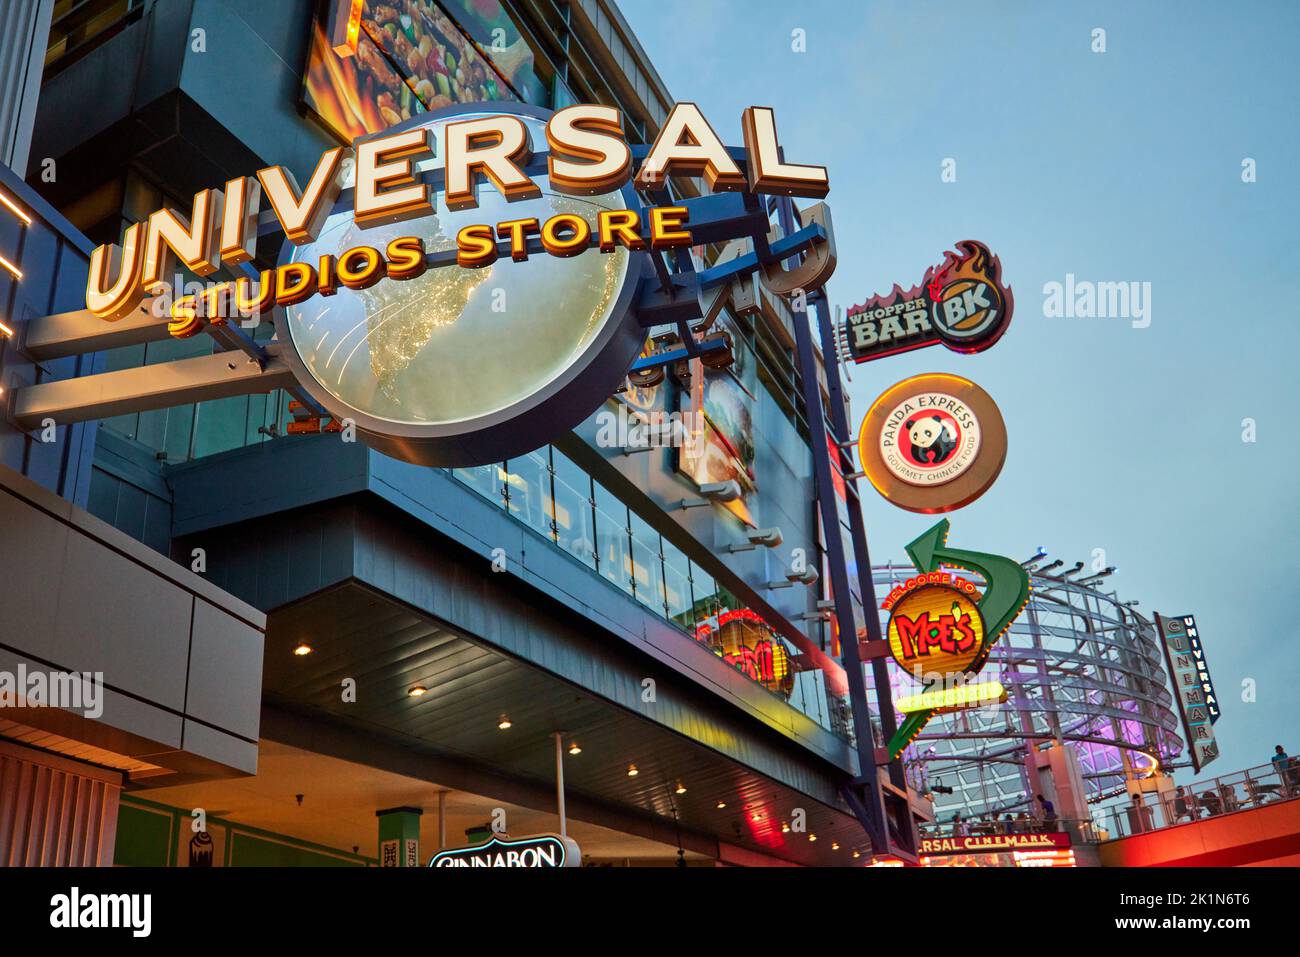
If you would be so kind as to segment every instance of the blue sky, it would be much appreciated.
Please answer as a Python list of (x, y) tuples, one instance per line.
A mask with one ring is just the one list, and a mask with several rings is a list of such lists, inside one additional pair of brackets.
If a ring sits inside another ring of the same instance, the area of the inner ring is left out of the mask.
[[(897, 282), (909, 287), (959, 239), (983, 239), (999, 256), (1017, 302), (1012, 326), (993, 350), (966, 357), (936, 347), (854, 368), (851, 388), (855, 425), (877, 394), (899, 379), (921, 372), (955, 372), (974, 379), (998, 401), (1007, 421), (1010, 449), (1002, 477), (981, 500), (951, 515), (953, 544), (1025, 557), (1041, 544), (1070, 565), (1102, 547), (1121, 598), (1140, 600), (1143, 613), (1196, 614), (1224, 712), (1216, 728), (1223, 753), (1202, 778), (1265, 763), (1277, 742), (1300, 754), (1297, 558), (1300, 513), (1296, 501), (1300, 433), (1300, 241), (1300, 66), (1293, 46), (1300, 31), (1300, 4), (1292, 2), (880, 2), (733, 0), (621, 0), (619, 5), (675, 98), (697, 102), (726, 141), (740, 143), (739, 112), (748, 105), (772, 105), (789, 160), (828, 166), (840, 265), (828, 288), (832, 301), (846, 307)], [(1044, 284), (1077, 280), (1151, 282), (1150, 326), (1136, 329), (1130, 319), (1047, 318)], [(873, 499), (864, 506), (873, 560), (905, 559), (902, 546), (934, 522)], [(956, 183), (940, 181), (944, 159), (956, 160)], [(1092, 53), (1093, 29), (1105, 29), (1106, 53)], [(1245, 158), (1255, 159), (1257, 182), (1241, 182)], [(791, 51), (795, 29), (805, 31), (806, 53)], [(1246, 417), (1256, 422), (1256, 442), (1241, 440)], [(1242, 700), (1246, 681), (1254, 681), (1255, 702)]]

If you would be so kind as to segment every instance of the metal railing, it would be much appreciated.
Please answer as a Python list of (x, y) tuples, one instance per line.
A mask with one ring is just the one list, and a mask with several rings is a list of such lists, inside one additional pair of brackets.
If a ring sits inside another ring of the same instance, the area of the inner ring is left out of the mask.
[(1291, 758), (1285, 762), (1274, 762), (1176, 788), (1173, 792), (1144, 794), (1129, 801), (1098, 812), (1098, 826), (1112, 838), (1126, 837), (1300, 798), (1300, 758)]

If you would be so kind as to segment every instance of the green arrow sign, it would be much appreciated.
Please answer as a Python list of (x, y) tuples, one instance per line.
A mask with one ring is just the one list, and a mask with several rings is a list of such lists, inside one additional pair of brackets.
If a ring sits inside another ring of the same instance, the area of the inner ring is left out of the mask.
[[(924, 573), (937, 571), (941, 565), (960, 567), (976, 573), (985, 579), (985, 590), (977, 606), (985, 625), (986, 641), (979, 655), (965, 670), (971, 674), (978, 672), (987, 660), (993, 645), (1021, 612), (1028, 600), (1030, 588), (1028, 572), (1015, 560), (992, 554), (948, 547), (946, 543), (950, 525), (948, 519), (943, 519), (908, 545), (905, 549), (918, 571)], [(911, 713), (898, 729), (888, 746), (891, 759), (896, 758), (919, 733), (935, 712), (931, 709)]]

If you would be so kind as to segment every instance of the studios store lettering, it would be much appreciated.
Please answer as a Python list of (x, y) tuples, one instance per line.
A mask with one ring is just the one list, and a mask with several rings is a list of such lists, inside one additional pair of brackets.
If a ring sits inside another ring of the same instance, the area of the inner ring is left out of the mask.
[[(316, 240), (351, 176), (353, 220), (360, 230), (433, 215), (438, 191), (447, 210), (477, 209), (478, 182), (487, 181), (510, 201), (536, 199), (542, 189), (529, 173), (535, 150), (528, 126), (519, 116), (501, 113), (446, 123), (443, 163), (434, 169), (435, 140), (427, 125), (378, 134), (323, 152), (305, 187), (283, 166), (272, 166), (195, 194), (188, 219), (163, 209), (127, 229), (121, 245), (102, 245), (92, 253), (86, 292), (87, 310), (110, 322), (134, 312), (145, 297), (166, 289), (170, 254), (201, 278), (254, 259), (264, 198), (289, 243), (300, 246)], [(384, 279), (411, 279), (431, 265), (489, 266), (504, 252), (517, 262), (529, 257), (534, 236), (549, 255), (568, 258), (594, 246), (601, 251), (663, 249), (692, 245), (686, 206), (670, 206), (601, 211), (593, 222), (571, 213), (462, 226), (456, 234), (454, 255), (428, 251), (418, 236), (399, 237), (380, 248), (362, 245), (312, 263), (291, 262), (215, 287), (200, 297), (182, 297), (173, 304), (171, 330), (175, 336), (192, 335), (202, 327), (198, 315), (227, 315), (216, 307), (231, 300), (241, 315), (252, 315), (345, 288), (364, 289)], [(551, 114), (544, 127), (548, 150), (545, 169), (552, 190), (577, 197), (617, 191), (630, 182), (641, 191), (661, 191), (673, 176), (702, 177), (710, 190), (821, 198), (830, 190), (825, 168), (784, 162), (772, 109), (750, 106), (742, 115), (747, 167), (742, 170), (694, 103), (675, 105), (633, 179), (632, 153), (622, 133), (621, 112), (601, 105), (575, 105)]]

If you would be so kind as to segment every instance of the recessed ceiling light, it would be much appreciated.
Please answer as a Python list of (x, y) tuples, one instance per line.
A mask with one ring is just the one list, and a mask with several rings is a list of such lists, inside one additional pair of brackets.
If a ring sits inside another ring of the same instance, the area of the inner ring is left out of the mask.
[(686, 793), (687, 790), (685, 786), (679, 782), (676, 788), (675, 793), (679, 795)]
[(300, 642), (293, 650), (293, 654), (296, 656), (304, 656), (312, 653), (314, 649), (310, 645), (305, 642)]
[(638, 776), (639, 772), (635, 765), (629, 765), (627, 773), (627, 777), (633, 777)]
[(852, 852), (852, 856), (855, 860), (861, 857), (861, 855), (859, 851), (856, 850)]
[(788, 833), (792, 830), (788, 822), (783, 822), (782, 827), (782, 833)]
[(814, 842), (818, 839), (815, 833), (810, 833), (808, 839), (810, 842)]
[(724, 809), (728, 805), (723, 801), (719, 801), (716, 806), (719, 809)]
[(582, 749), (580, 747), (577, 743), (574, 743), (569, 746), (568, 753), (573, 756), (576, 756), (582, 753)]
[(833, 851), (837, 851), (840, 849), (840, 845), (836, 842), (833, 841), (831, 848)]
[(427, 693), (428, 689), (421, 685), (415, 685), (408, 689), (407, 696), (414, 697), (419, 697)]
[(498, 724), (499, 730), (507, 730), (512, 727), (512, 723), (507, 716), (502, 716)]

